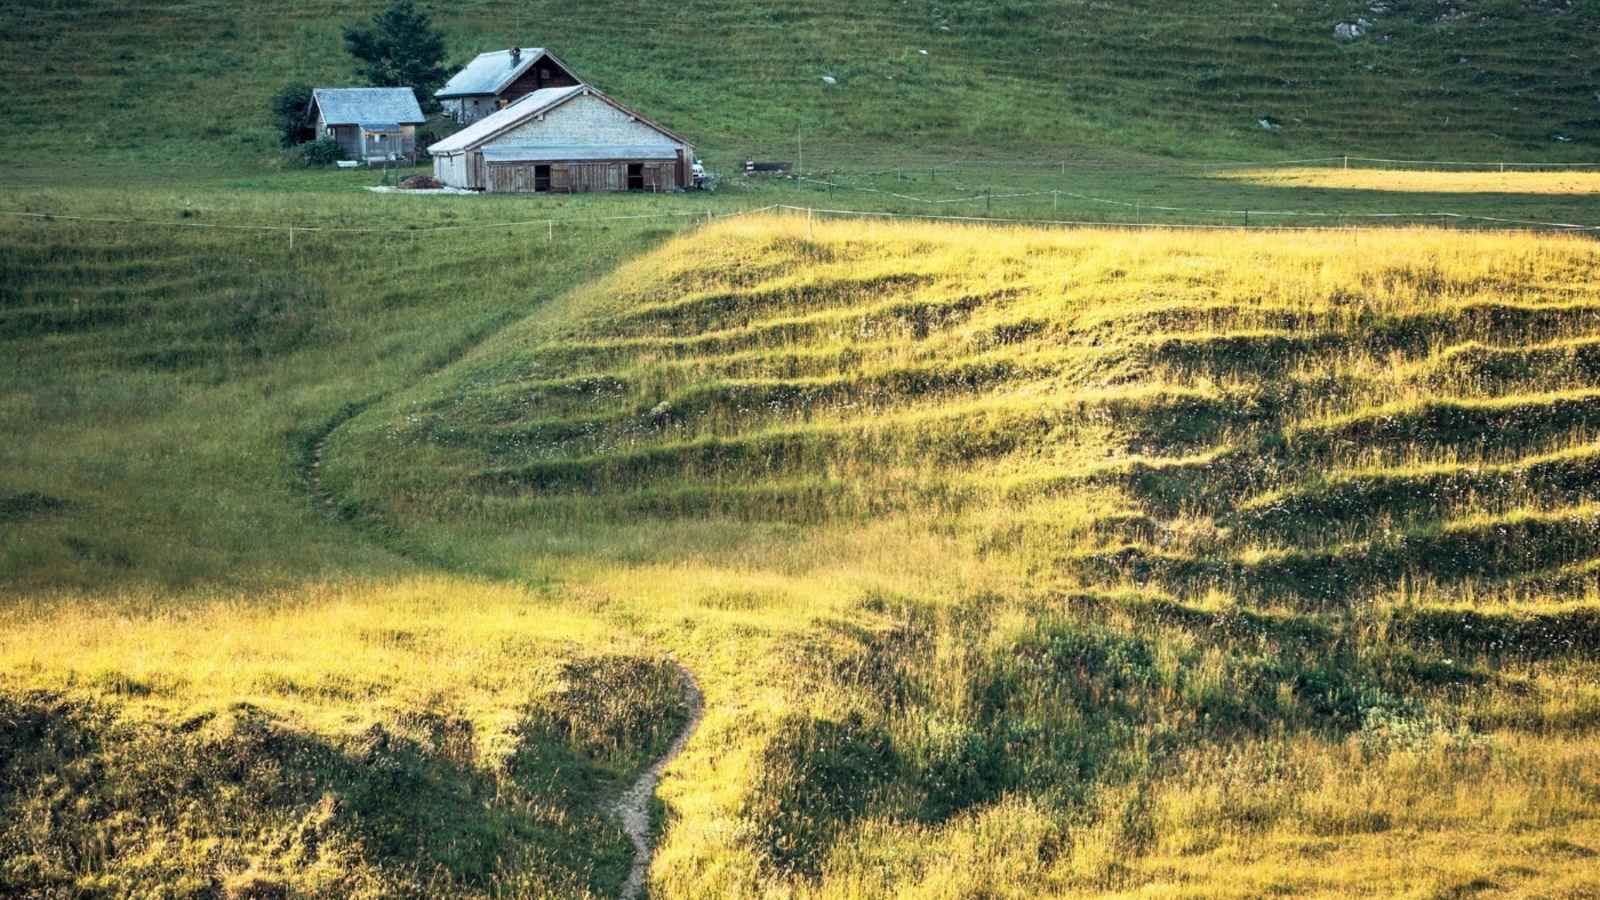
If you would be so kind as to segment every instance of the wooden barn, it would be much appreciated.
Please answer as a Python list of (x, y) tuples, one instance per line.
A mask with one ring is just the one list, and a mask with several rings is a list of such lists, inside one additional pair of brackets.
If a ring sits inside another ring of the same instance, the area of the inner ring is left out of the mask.
[(415, 127), (426, 122), (414, 93), (410, 88), (365, 87), (361, 88), (316, 88), (306, 117), (314, 122), (317, 139), (330, 138), (338, 142), (347, 158), (370, 163), (414, 159), (416, 154)]
[(446, 113), (460, 123), (470, 124), (510, 105), (528, 94), (547, 88), (576, 86), (582, 83), (565, 64), (542, 48), (514, 48), (480, 54), (435, 93)]
[(620, 104), (590, 85), (539, 89), (427, 149), (433, 158), (435, 177), (448, 186), (493, 192), (671, 191), (692, 184), (693, 147), (682, 137)]

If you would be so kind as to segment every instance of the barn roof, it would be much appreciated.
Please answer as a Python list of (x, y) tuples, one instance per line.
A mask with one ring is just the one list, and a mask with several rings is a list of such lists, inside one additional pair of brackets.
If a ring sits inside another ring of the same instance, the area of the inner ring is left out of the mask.
[(592, 86), (582, 84), (574, 86), (541, 89), (528, 94), (504, 108), (478, 121), (445, 139), (429, 146), (427, 151), (434, 156), (461, 152), (478, 146), (504, 132), (579, 95), (591, 94), (652, 128), (668, 140), (688, 144), (682, 137), (620, 104)]
[(548, 57), (571, 75), (571, 71), (566, 65), (543, 48), (521, 48), (520, 56), (514, 60), (509, 49), (479, 54), (434, 94), (440, 99), (472, 96), (497, 95), (541, 58)]
[(512, 162), (606, 160), (675, 160), (678, 150), (677, 145), (669, 144), (651, 145), (546, 145), (524, 146), (496, 146), (482, 148), (483, 157), (486, 162)]
[(508, 106), (475, 122), (445, 139), (428, 147), (429, 153), (445, 153), (463, 150), (484, 140), (503, 130), (554, 106), (584, 90), (584, 85), (566, 87), (546, 88), (531, 92)]
[(341, 125), (364, 125), (384, 123), (423, 124), (425, 120), (413, 91), (404, 87), (369, 87), (365, 88), (316, 88), (313, 93), (313, 101), (328, 124)]

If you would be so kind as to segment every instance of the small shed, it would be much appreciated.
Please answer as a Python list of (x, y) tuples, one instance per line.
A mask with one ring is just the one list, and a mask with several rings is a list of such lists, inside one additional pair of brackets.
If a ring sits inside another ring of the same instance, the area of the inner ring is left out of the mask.
[(582, 83), (565, 64), (543, 48), (513, 48), (480, 54), (435, 93), (446, 113), (462, 124), (469, 124), (494, 113), (533, 92), (547, 88), (576, 86)]
[(416, 154), (415, 127), (424, 123), (425, 119), (413, 91), (404, 87), (366, 87), (362, 88), (315, 88), (307, 118), (314, 118), (316, 137), (336, 139), (347, 158), (373, 163), (414, 159)]
[(448, 186), (494, 192), (668, 191), (689, 186), (692, 181), (693, 148), (684, 138), (623, 105), (588, 84), (538, 90), (427, 149), (434, 161), (434, 176)]

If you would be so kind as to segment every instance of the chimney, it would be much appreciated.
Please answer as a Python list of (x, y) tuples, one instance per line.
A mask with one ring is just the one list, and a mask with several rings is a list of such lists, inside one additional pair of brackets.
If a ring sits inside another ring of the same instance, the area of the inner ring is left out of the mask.
[(510, 56), (512, 64), (516, 64), (520, 61), (520, 57), (522, 52), (520, 47), (513, 47), (510, 51)]

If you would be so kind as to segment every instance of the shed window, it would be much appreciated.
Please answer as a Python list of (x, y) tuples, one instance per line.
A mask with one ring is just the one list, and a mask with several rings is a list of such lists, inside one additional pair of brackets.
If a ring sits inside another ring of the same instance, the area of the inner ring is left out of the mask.
[(536, 165), (534, 168), (534, 190), (537, 192), (548, 192), (551, 188), (551, 169), (550, 165)]

